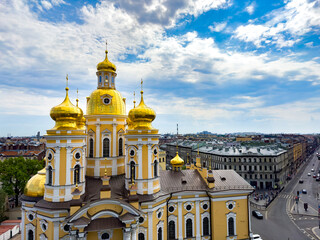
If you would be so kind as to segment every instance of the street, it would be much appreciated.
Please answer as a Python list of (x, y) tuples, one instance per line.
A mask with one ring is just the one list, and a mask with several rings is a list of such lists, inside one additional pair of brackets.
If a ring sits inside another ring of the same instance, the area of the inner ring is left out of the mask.
[[(320, 162), (316, 156), (316, 151), (293, 178), (285, 188), (271, 204), (266, 211), (259, 211), (264, 215), (264, 219), (262, 221), (252, 216), (252, 231), (261, 235), (262, 239), (267, 240), (277, 240), (281, 239), (290, 240), (319, 239), (314, 233), (315, 229), (318, 231), (319, 224), (317, 215), (318, 209), (318, 205), (317, 194), (320, 183), (315, 180), (312, 175), (319, 172)], [(299, 191), (299, 197), (298, 208), (295, 199), (297, 195), (297, 191)], [(308, 209), (306, 212), (303, 207), (304, 203), (308, 203)], [(301, 189), (305, 189), (307, 193), (303, 194)], [(304, 183), (299, 183), (299, 179), (303, 179)], [(314, 168), (314, 172), (310, 171)], [(311, 172), (311, 176), (307, 175)]]

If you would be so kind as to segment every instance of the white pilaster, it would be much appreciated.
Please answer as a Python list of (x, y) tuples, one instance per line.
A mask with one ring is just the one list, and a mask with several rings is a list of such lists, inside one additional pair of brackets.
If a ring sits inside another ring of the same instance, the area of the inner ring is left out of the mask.
[(200, 224), (201, 224), (200, 219), (200, 205), (199, 201), (196, 201), (196, 239), (199, 240), (201, 239)]
[(117, 158), (113, 159), (112, 160), (112, 175), (117, 175), (117, 161), (118, 163)]
[(142, 164), (142, 144), (138, 144), (138, 179), (142, 179), (142, 169), (143, 171)]
[(182, 224), (185, 224), (183, 223), (182, 212), (182, 202), (178, 202), (178, 218), (179, 234), (179, 238), (177, 239), (182, 240), (183, 240), (183, 237)]
[(53, 222), (54, 224), (54, 233), (52, 234), (54, 234), (53, 238), (55, 239), (53, 240), (59, 240), (59, 222), (57, 221), (58, 222)]
[(123, 240), (131, 240), (131, 233), (130, 229), (125, 228), (124, 230), (123, 228)]
[(24, 240), (25, 228), (25, 211), (22, 207), (21, 223), (21, 239)]
[(117, 139), (117, 130), (116, 132), (117, 127), (117, 123), (113, 123), (112, 126), (113, 126), (112, 139), (112, 155), (113, 157), (117, 156), (116, 151), (116, 147), (118, 142)]
[(152, 164), (151, 160), (152, 161), (151, 144), (147, 144), (148, 150), (148, 157), (147, 161), (148, 167), (148, 178), (151, 179), (152, 177), (152, 167), (151, 162)]
[(54, 184), (55, 186), (60, 185), (59, 181), (60, 165), (60, 147), (56, 147), (55, 149), (56, 151), (54, 155), (54, 161), (55, 163), (54, 167), (55, 171), (54, 169), (55, 178), (53, 186)]
[(148, 240), (152, 240), (153, 238), (153, 223), (152, 212), (148, 212)]
[(98, 122), (96, 125), (96, 154), (95, 154), (97, 158), (100, 156), (100, 125)]
[(137, 232), (137, 228), (133, 228), (131, 232), (131, 238), (132, 240), (136, 240)]
[(66, 155), (67, 153), (66, 158), (66, 185), (71, 185), (71, 158), (72, 160), (71, 155), (71, 147), (67, 147), (66, 150)]

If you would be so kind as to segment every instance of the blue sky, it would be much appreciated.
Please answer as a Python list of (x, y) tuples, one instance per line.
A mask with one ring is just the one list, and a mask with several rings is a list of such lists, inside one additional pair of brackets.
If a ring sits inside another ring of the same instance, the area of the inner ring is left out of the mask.
[(320, 133), (320, 0), (266, 0), (246, 1), (224, 0), (129, 0), (83, 1), (51, 0), (5, 0), (0, 2), (0, 136), (33, 135), (39, 131), (43, 134), (55, 125), (49, 114), (52, 107), (62, 102), (65, 94), (65, 77), (68, 73), (71, 100), (75, 103), (77, 87), (79, 91), (79, 105), (85, 111), (85, 99), (96, 87), (96, 65), (104, 59), (105, 41), (108, 40), (109, 59), (117, 66), (117, 88), (127, 100), (127, 113), (133, 106), (133, 91), (140, 92), (140, 78), (144, 79), (145, 103), (156, 111), (157, 117), (153, 124), (162, 133), (175, 132), (177, 122), (181, 133), (193, 133), (205, 130), (218, 133), (240, 132), (293, 133)]

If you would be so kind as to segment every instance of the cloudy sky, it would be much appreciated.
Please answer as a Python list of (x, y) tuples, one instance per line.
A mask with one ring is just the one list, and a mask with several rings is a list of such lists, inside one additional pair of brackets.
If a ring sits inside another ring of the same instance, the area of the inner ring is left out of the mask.
[(174, 132), (179, 122), (179, 133), (193, 133), (205, 130), (220, 133), (238, 132), (295, 133), (311, 133), (320, 132), (320, 0), (238, 0), (116, 0), (94, 1), (40, 0), (1, 0), (0, 8), (0, 136), (34, 135), (39, 131), (43, 134), (55, 124), (49, 116), (50, 108), (62, 102), (65, 95), (65, 77), (68, 73), (71, 100), (75, 103), (77, 87), (79, 91), (80, 106), (85, 110), (85, 100), (96, 87), (96, 64), (104, 59), (105, 41), (108, 41), (109, 58), (117, 67), (116, 87), (127, 100), (127, 112), (132, 108), (133, 92), (139, 92), (141, 77), (144, 81), (145, 103), (156, 111), (157, 117), (153, 124), (161, 133)]

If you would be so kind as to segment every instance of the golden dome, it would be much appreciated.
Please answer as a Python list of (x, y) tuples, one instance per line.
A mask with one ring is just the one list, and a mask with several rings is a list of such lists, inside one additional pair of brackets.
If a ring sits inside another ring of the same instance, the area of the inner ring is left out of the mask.
[(105, 54), (106, 52), (106, 56), (104, 60), (104, 61), (101, 62), (97, 64), (97, 70), (100, 71), (108, 71), (115, 72), (116, 70), (116, 66), (108, 60), (108, 55), (107, 57), (108, 52), (106, 49)]
[(28, 181), (24, 190), (24, 194), (27, 196), (32, 197), (42, 197), (44, 196), (46, 177), (46, 169), (44, 168), (41, 170)]
[(114, 89), (95, 89), (97, 90), (93, 91), (88, 99), (87, 104), (87, 115), (102, 115), (106, 114), (111, 115), (126, 115), (125, 104), (125, 102), (120, 93), (120, 92)]
[(151, 122), (155, 119), (156, 115), (155, 111), (152, 109), (146, 106), (143, 99), (143, 91), (141, 91), (141, 99), (140, 104), (136, 107), (130, 110), (128, 116), (129, 122), (131, 122), (133, 130), (134, 129), (153, 129)]
[(76, 99), (77, 104), (75, 104), (77, 105), (75, 106), (79, 108), (80, 112), (80, 116), (77, 118), (77, 122), (76, 122), (78, 129), (85, 130), (85, 126), (86, 120), (84, 117), (84, 115), (82, 109), (78, 107), (78, 102), (80, 100)]
[(178, 152), (177, 152), (175, 157), (170, 161), (170, 164), (174, 167), (182, 167), (184, 165), (184, 161), (183, 159), (179, 157)]
[(66, 89), (66, 96), (63, 102), (57, 106), (53, 107), (50, 112), (50, 115), (52, 119), (56, 122), (55, 126), (53, 129), (57, 130), (64, 129), (77, 129), (77, 127), (76, 123), (77, 119), (81, 114), (80, 108), (77, 107), (72, 104), (68, 96), (68, 92), (69, 88), (67, 86)]

